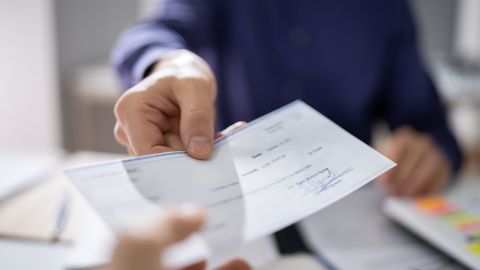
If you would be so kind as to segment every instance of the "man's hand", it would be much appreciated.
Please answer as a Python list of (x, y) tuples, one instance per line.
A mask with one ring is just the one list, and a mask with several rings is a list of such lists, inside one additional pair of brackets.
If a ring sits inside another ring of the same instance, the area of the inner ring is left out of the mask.
[(432, 139), (427, 135), (419, 133), (407, 127), (403, 127), (396, 130), (391, 136), (384, 147), (380, 151), (399, 165), (378, 178), (380, 182), (390, 194), (398, 196), (418, 196), (438, 192), (446, 185), (451, 175), (451, 167), (444, 155)]
[(118, 100), (115, 107), (115, 114), (117, 121), (115, 128), (115, 138), (128, 149), (135, 156), (177, 150), (185, 150), (192, 156), (199, 159), (207, 159), (211, 153), (214, 134), (215, 101), (217, 90), (214, 75), (207, 63), (194, 54), (185, 50), (180, 50), (171, 53), (160, 62), (156, 64), (151, 74), (141, 82), (125, 92)]
[[(204, 214), (202, 210), (190, 207), (186, 208), (181, 208), (163, 213), (135, 228), (120, 235), (117, 245), (114, 250), (111, 263), (106, 270), (165, 270), (160, 259), (162, 254), (169, 246), (186, 238), (201, 227), (204, 221)], [(229, 262), (220, 268), (222, 270), (251, 270), (250, 266), (243, 261), (237, 259)], [(203, 270), (207, 267), (205, 261), (185, 268), (184, 270)]]

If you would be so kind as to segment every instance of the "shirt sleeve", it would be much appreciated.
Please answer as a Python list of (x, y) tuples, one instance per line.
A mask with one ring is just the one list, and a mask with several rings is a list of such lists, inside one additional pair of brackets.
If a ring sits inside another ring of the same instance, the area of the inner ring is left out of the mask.
[(183, 49), (196, 50), (211, 41), (213, 13), (213, 1), (203, 0), (167, 0), (163, 1), (159, 1), (158, 8), (153, 12), (151, 17), (132, 26), (122, 33), (113, 49), (111, 56), (111, 61), (120, 79), (122, 88), (127, 89), (134, 85), (143, 79), (148, 69), (156, 62), (160, 60), (165, 53), (177, 49)]
[(401, 5), (395, 11), (397, 20), (395, 25), (396, 33), (392, 43), (393, 48), (393, 52), (390, 58), (386, 87), (387, 89), (384, 99), (382, 111), (386, 121), (392, 130), (401, 126), (408, 125), (421, 132), (425, 132), (431, 135), (437, 144), (448, 158), (455, 172), (460, 168), (462, 160), (462, 154), (459, 146), (448, 125), (446, 115), (446, 111), (433, 84), (424, 67), (418, 52), (415, 34), (415, 27), (408, 8), (404, 1), (398, 1)]

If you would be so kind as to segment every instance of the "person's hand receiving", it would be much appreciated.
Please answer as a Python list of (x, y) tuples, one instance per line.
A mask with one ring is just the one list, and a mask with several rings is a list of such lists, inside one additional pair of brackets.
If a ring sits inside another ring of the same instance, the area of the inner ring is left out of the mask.
[[(183, 240), (196, 231), (198, 231), (204, 222), (204, 214), (202, 210), (190, 207), (162, 212), (152, 220), (134, 228), (121, 234), (113, 253), (111, 263), (107, 266), (105, 270), (166, 270), (165, 266), (161, 262), (161, 254), (170, 246), (175, 243)], [(218, 269), (220, 270), (251, 270), (251, 267), (243, 261), (238, 260), (232, 260)], [(205, 261), (185, 268), (184, 270), (203, 270), (207, 267)]]
[(155, 65), (151, 74), (141, 82), (125, 92), (118, 100), (115, 107), (115, 114), (117, 121), (115, 128), (115, 138), (128, 149), (131, 154), (135, 156), (177, 150), (185, 150), (193, 157), (200, 159), (208, 158), (212, 150), (215, 110), (214, 106), (217, 90), (214, 75), (207, 63), (194, 54), (185, 50), (179, 50), (171, 53)]
[(434, 141), (427, 135), (419, 133), (408, 127), (403, 127), (394, 131), (384, 146), (380, 151), (392, 160), (397, 163), (396, 167), (379, 177), (380, 184), (383, 185), (389, 194), (397, 196), (418, 196), (430, 194), (440, 191), (447, 183), (452, 173), (451, 165)]

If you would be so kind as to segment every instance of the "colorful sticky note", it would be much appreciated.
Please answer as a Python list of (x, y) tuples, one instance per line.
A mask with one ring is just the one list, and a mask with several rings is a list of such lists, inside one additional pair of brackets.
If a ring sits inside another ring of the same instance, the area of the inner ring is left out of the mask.
[(478, 241), (476, 242), (474, 242), (468, 245), (468, 250), (474, 254), (475, 255), (480, 257), (480, 242)]
[(421, 211), (435, 216), (447, 222), (451, 226), (466, 236), (466, 244), (469, 251), (475, 255), (480, 257), (480, 215), (469, 213), (463, 209), (458, 208), (457, 206), (446, 199), (445, 197), (438, 196), (436, 197), (432, 197), (419, 199), (414, 202), (415, 206)]
[(437, 208), (442, 206), (448, 203), (448, 201), (443, 197), (427, 197), (429, 198), (424, 198), (416, 200), (415, 203), (418, 208), (424, 211), (428, 211), (432, 209), (433, 208)]
[(449, 202), (446, 198), (442, 197), (428, 197), (430, 198), (425, 198), (416, 200), (415, 203), (416, 207), (420, 210), (427, 213), (437, 216), (447, 215), (455, 212), (459, 210), (455, 205)]
[(461, 231), (465, 233), (469, 233), (474, 232), (480, 229), (480, 219), (476, 220), (474, 220), (470, 222), (468, 222), (462, 223), (457, 225), (457, 228), (461, 230)]
[(461, 228), (463, 226), (467, 226), (470, 224), (474, 224), (478, 222), (480, 222), (480, 217), (465, 213), (462, 215), (457, 215), (453, 217), (449, 218), (449, 220), (448, 220), (451, 225), (457, 228)]
[(432, 214), (436, 216), (442, 216), (454, 213), (458, 211), (458, 208), (455, 206), (451, 204), (444, 204), (444, 205), (436, 207), (433, 207), (428, 210), (428, 213)]

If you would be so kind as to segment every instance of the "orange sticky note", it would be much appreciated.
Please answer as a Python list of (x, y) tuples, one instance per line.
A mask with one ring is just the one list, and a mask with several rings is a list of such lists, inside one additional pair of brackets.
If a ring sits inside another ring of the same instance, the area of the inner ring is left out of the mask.
[(448, 203), (448, 201), (443, 197), (428, 197), (430, 198), (417, 199), (415, 203), (418, 208), (424, 211), (428, 211), (434, 208), (437, 208), (442, 206)]

